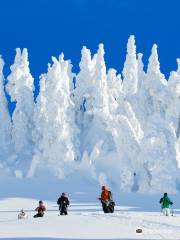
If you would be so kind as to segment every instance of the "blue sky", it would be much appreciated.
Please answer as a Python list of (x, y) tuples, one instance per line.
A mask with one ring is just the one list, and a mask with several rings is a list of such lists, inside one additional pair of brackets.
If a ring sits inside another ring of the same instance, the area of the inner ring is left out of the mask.
[(145, 63), (146, 63), (153, 43), (157, 43), (159, 47), (159, 54), (162, 72), (167, 75), (170, 71), (176, 69), (176, 57), (180, 56), (180, 20), (179, 16), (180, 10), (180, 0), (81, 0), (0, 0), (0, 51), (6, 63), (5, 74), (9, 72), (9, 66), (13, 61), (16, 47), (27, 47), (29, 52), (30, 68), (36, 82), (38, 81), (38, 77), (42, 72), (46, 72), (47, 64), (50, 60), (52, 55), (57, 56), (63, 51), (66, 59), (71, 59), (74, 65), (74, 70), (78, 71), (78, 65), (80, 58), (80, 52), (83, 45), (85, 45), (91, 49), (93, 53), (97, 50), (98, 43), (103, 42), (105, 46), (106, 53), (105, 58), (107, 66), (116, 68), (120, 72), (122, 69), (125, 58), (127, 40), (130, 34), (136, 35), (137, 52), (143, 52)]

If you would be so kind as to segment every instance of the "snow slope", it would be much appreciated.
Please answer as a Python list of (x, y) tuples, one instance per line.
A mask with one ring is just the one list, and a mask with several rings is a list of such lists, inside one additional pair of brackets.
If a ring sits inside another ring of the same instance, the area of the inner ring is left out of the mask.
[[(165, 217), (161, 215), (159, 201), (160, 195), (152, 195), (132, 193), (127, 194), (118, 192), (118, 189), (112, 189), (114, 198), (117, 204), (114, 214), (104, 214), (97, 199), (99, 195), (100, 187), (88, 182), (83, 182), (81, 178), (74, 180), (74, 185), (67, 181), (60, 183), (56, 178), (47, 180), (40, 178), (35, 181), (30, 180), (23, 183), (19, 180), (7, 179), (6, 184), (0, 183), (1, 190), (0, 207), (0, 239), (31, 239), (35, 240), (40, 239), (67, 239), (71, 240), (84, 239), (144, 239), (180, 239), (180, 194), (169, 195), (174, 203), (173, 208), (174, 216)], [(59, 193), (66, 190), (70, 198), (69, 216), (58, 216), (58, 208), (56, 201)], [(34, 219), (33, 216), (35, 214), (34, 210), (38, 202), (42, 197), (47, 207), (47, 211), (43, 219)], [(28, 214), (28, 219), (24, 220), (17, 220), (18, 211), (23, 208)], [(136, 234), (136, 228), (143, 228), (143, 234)]]
[[(58, 216), (57, 206), (55, 202), (46, 202), (48, 209), (48, 211), (43, 219), (33, 219), (32, 217), (34, 213), (33, 210), (36, 205), (37, 201), (30, 199), (14, 199), (6, 199), (0, 201), (1, 207), (0, 230), (0, 238), (6, 237), (7, 238), (21, 238), (26, 239), (30, 237), (34, 239), (39, 238), (49, 238), (72, 239), (180, 239), (180, 216), (176, 215), (172, 217), (163, 217), (157, 212), (138, 212), (133, 210), (128, 206), (117, 206), (114, 214), (107, 215), (103, 214), (99, 205), (94, 203), (79, 203), (81, 204), (73, 203), (69, 209), (69, 216)], [(29, 218), (26, 220), (17, 220), (18, 209), (20, 209), (22, 205), (28, 204), (27, 210)], [(136, 234), (135, 230), (139, 227), (143, 229), (143, 234)]]

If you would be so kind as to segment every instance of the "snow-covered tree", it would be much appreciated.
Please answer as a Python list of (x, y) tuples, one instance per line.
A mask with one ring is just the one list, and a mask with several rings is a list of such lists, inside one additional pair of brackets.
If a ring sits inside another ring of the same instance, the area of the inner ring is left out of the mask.
[(172, 123), (175, 129), (177, 137), (179, 137), (179, 126), (180, 112), (180, 108), (177, 106), (180, 106), (180, 59), (177, 59), (178, 67), (177, 72), (173, 71), (174, 72), (171, 72), (168, 82), (167, 107), (166, 116), (169, 123), (170, 124)]
[[(157, 50), (157, 45), (153, 45), (146, 73), (145, 71), (141, 52), (136, 55), (135, 36), (130, 36), (127, 46), (127, 54), (121, 78), (114, 69), (107, 70), (104, 58), (104, 45), (100, 44), (97, 52), (92, 57), (89, 49), (83, 46), (79, 72), (76, 76), (72, 71), (71, 61), (65, 61), (62, 53), (58, 59), (52, 58), (53, 63), (48, 65), (48, 72), (40, 76), (40, 91), (35, 104), (33, 100), (33, 79), (30, 73), (26, 48), (21, 52), (18, 48), (14, 63), (11, 67), (11, 73), (8, 78), (7, 91), (16, 105), (12, 118), (12, 138), (13, 146), (9, 147), (11, 124), (4, 92), (3, 62), (0, 58), (0, 119), (3, 124), (0, 125), (0, 163), (3, 164), (6, 157), (7, 168), (10, 163), (17, 177), (22, 177), (21, 169), (30, 177), (48, 172), (60, 178), (72, 171), (76, 170), (85, 175), (90, 176), (98, 181), (116, 185), (123, 191), (156, 192), (176, 192), (180, 187), (180, 93), (180, 60), (178, 59), (178, 69), (170, 74), (169, 80), (166, 81), (165, 76), (161, 73)], [(8, 153), (8, 148), (12, 149), (16, 154)]]
[[(146, 125), (150, 120), (151, 117), (153, 121), (156, 120), (158, 124), (162, 119), (165, 119), (165, 112), (166, 106), (165, 99), (167, 87), (167, 82), (164, 75), (161, 73), (160, 68), (160, 64), (158, 58), (157, 49), (157, 45), (154, 44), (152, 48), (152, 52), (149, 58), (149, 62), (147, 70), (147, 74), (144, 74), (143, 70), (142, 69), (142, 64), (140, 59), (139, 61), (138, 70), (139, 83), (141, 83), (141, 87), (136, 96), (137, 99), (135, 101), (131, 99), (131, 102), (133, 105), (137, 114), (138, 119), (139, 119), (143, 129), (146, 129)], [(138, 105), (140, 104), (137, 103), (141, 101), (143, 104)], [(139, 79), (142, 78), (142, 80)]]
[(147, 90), (149, 90), (150, 95), (155, 97), (159, 95), (165, 89), (167, 85), (167, 80), (166, 80), (164, 75), (161, 73), (160, 68), (160, 64), (158, 59), (157, 46), (155, 43), (152, 48), (152, 52), (150, 57), (149, 58), (149, 62), (147, 70), (146, 87)]
[(8, 109), (8, 105), (4, 90), (4, 79), (3, 72), (4, 62), (1, 56), (0, 57), (0, 165), (7, 165), (8, 161), (8, 156), (9, 158), (11, 150), (10, 148), (12, 147), (11, 144), (11, 124), (10, 115)]
[[(97, 142), (101, 140), (97, 134), (95, 129), (98, 128), (97, 131), (101, 131), (101, 126), (104, 133), (107, 130), (104, 128), (104, 124), (109, 115), (109, 101), (107, 85), (106, 72), (106, 68), (104, 60), (104, 49), (102, 44), (100, 43), (98, 51), (92, 58), (89, 50), (84, 47), (82, 50), (82, 56), (80, 64), (80, 71), (77, 77), (77, 87), (75, 93), (77, 99), (76, 103), (77, 109), (76, 107), (76, 112), (77, 120), (78, 124), (81, 129), (80, 134), (81, 147), (80, 147), (82, 156), (86, 152), (90, 154)], [(91, 134), (92, 134), (96, 134), (92, 139)]]
[[(146, 78), (146, 74), (144, 71), (144, 65), (142, 59), (143, 55), (142, 53), (138, 53), (137, 58), (138, 80), (138, 84), (137, 93), (130, 98), (128, 99), (133, 109), (133, 111), (141, 126), (141, 128), (143, 127), (147, 120), (147, 116), (146, 112), (149, 111), (146, 104), (147, 96), (148, 93), (145, 87)], [(138, 104), (141, 102), (143, 102), (143, 104)]]
[(179, 167), (180, 165), (180, 106), (179, 108), (180, 104), (180, 59), (177, 59), (178, 67), (177, 71), (175, 72), (176, 71), (171, 72), (168, 82), (168, 89), (166, 97), (167, 106), (166, 115), (166, 120), (168, 125), (172, 131), (172, 132), (174, 135), (175, 144), (176, 150), (176, 157)]
[(119, 105), (119, 98), (122, 97), (122, 81), (121, 76), (120, 74), (116, 75), (116, 70), (111, 68), (111, 69), (108, 70), (107, 77), (108, 97), (109, 95), (109, 109), (111, 113), (115, 113)]
[(93, 85), (93, 74), (94, 68), (93, 70), (93, 65), (91, 57), (91, 53), (90, 50), (85, 47), (83, 47), (81, 53), (81, 60), (79, 65), (80, 69), (80, 71), (76, 77), (76, 82), (75, 97), (76, 107), (78, 111), (80, 109), (81, 111), (90, 110), (86, 108), (88, 107), (87, 106), (85, 107), (86, 102), (90, 99), (92, 93)]
[(28, 175), (29, 177), (34, 175), (37, 170), (44, 169), (48, 169), (55, 174), (59, 178), (63, 177), (66, 172), (67, 165), (77, 160), (78, 156), (78, 144), (77, 135), (78, 131), (77, 127), (75, 123), (75, 115), (74, 106), (71, 100), (70, 95), (69, 61), (64, 61), (63, 53), (61, 54), (59, 58), (60, 59), (52, 58), (53, 64), (49, 65), (47, 74), (41, 75), (40, 82), (40, 92), (37, 101), (35, 109), (34, 120), (35, 126), (33, 134), (33, 139), (36, 146), (33, 159)]
[(89, 50), (85, 47), (83, 47), (82, 52), (82, 56), (80, 64), (80, 71), (76, 78), (77, 86), (75, 93), (77, 99), (76, 101), (77, 109), (81, 109), (83, 111), (88, 111), (92, 113), (93, 114), (96, 112), (102, 112), (107, 115), (109, 114), (108, 95), (107, 89), (106, 66), (104, 60), (104, 49), (103, 44), (100, 44), (99, 47), (97, 54), (94, 55), (93, 59), (91, 58), (91, 54)]
[(94, 84), (95, 86), (93, 91), (94, 95), (94, 102), (93, 107), (94, 105), (94, 110), (98, 112), (97, 113), (103, 114), (106, 116), (110, 115), (109, 114), (109, 104), (108, 99), (109, 101), (108, 94), (107, 84), (106, 67), (104, 57), (105, 51), (104, 53), (104, 48), (103, 44), (100, 44), (99, 47), (97, 54), (95, 58), (96, 59), (95, 63), (94, 79)]
[(138, 53), (137, 57), (138, 56), (137, 62), (138, 66), (138, 91), (140, 91), (143, 84), (144, 84), (146, 75), (145, 74), (144, 69), (144, 65), (142, 59), (143, 55), (142, 53)]
[(138, 114), (144, 117), (140, 117), (142, 126), (144, 131), (144, 137), (141, 143), (141, 151), (138, 157), (138, 161), (141, 167), (138, 173), (139, 175), (139, 183), (140, 191), (147, 191), (148, 188), (151, 192), (166, 191), (176, 191), (176, 180), (178, 176), (176, 157), (176, 154), (174, 144), (173, 135), (166, 125), (165, 117), (165, 113), (167, 105), (166, 104), (167, 82), (164, 76), (160, 71), (160, 64), (158, 58), (157, 49), (157, 45), (153, 45), (152, 52), (150, 57), (146, 76), (144, 81), (142, 84), (142, 91), (143, 93), (140, 98), (143, 103), (143, 107), (139, 108), (142, 110)]
[(129, 37), (127, 45), (127, 51), (126, 60), (124, 64), (123, 75), (123, 89), (124, 93), (126, 96), (130, 96), (136, 93), (137, 92), (138, 84), (138, 68), (136, 56), (136, 49), (135, 42), (135, 38), (133, 35)]
[(10, 96), (12, 101), (16, 102), (16, 107), (13, 113), (12, 118), (12, 141), (14, 146), (16, 157), (16, 161), (15, 168), (19, 168), (25, 172), (26, 172), (29, 163), (32, 157), (32, 151), (33, 147), (32, 140), (32, 120), (34, 104), (33, 94), (34, 88), (33, 81), (34, 81), (32, 76), (30, 73), (28, 58), (28, 53), (26, 48), (21, 51), (18, 47), (16, 50), (16, 54), (14, 63), (11, 67), (11, 72), (8, 78), (7, 91)]

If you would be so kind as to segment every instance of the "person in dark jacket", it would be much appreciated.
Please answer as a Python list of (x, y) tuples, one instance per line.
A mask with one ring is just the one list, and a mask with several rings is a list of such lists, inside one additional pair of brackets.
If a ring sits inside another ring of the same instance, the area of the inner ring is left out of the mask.
[(63, 192), (57, 201), (57, 203), (59, 206), (60, 215), (68, 215), (68, 214), (67, 210), (70, 203), (69, 204), (69, 200), (66, 194), (64, 193)]
[(162, 207), (162, 209), (163, 215), (168, 216), (170, 215), (170, 205), (174, 204), (173, 203), (168, 196), (167, 193), (164, 193), (164, 196), (160, 199), (160, 203)]
[(35, 216), (34, 214), (34, 218), (41, 217), (45, 216), (44, 215), (45, 210), (46, 212), (46, 207), (44, 206), (43, 201), (40, 200), (39, 202), (39, 206), (34, 210), (38, 212)]

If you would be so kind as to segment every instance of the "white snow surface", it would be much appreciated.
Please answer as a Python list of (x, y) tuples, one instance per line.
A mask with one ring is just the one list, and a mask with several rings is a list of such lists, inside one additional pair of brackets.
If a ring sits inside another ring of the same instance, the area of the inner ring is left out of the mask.
[[(104, 57), (105, 53), (104, 44), (99, 44), (97, 52), (93, 55), (87, 47), (82, 47), (82, 57), (79, 65), (80, 69), (78, 73), (73, 73), (70, 60), (64, 60), (63, 53), (58, 57), (52, 57), (52, 64), (48, 64), (47, 72), (40, 76), (38, 97), (34, 100), (34, 80), (30, 70), (27, 49), (17, 49), (14, 63), (10, 66), (11, 74), (4, 78), (3, 73), (4, 61), (0, 58), (0, 178), (13, 177), (23, 181), (27, 178), (31, 179), (41, 176), (57, 177), (62, 184), (67, 177), (73, 182), (73, 174), (82, 175), (89, 181), (116, 187), (120, 191), (126, 192), (155, 193), (165, 192), (172, 193), (178, 193), (180, 189), (180, 65), (180, 59), (177, 59), (178, 67), (177, 71), (171, 72), (168, 80), (161, 72), (156, 43), (153, 45), (146, 72), (145, 70), (141, 53), (136, 54), (135, 36), (130, 36), (127, 45), (127, 54), (123, 70), (119, 73), (114, 69), (107, 69)], [(15, 104), (15, 110), (10, 114), (8, 110), (7, 99), (7, 93)]]
[[(83, 181), (82, 177), (74, 175), (73, 185), (71, 180), (65, 180), (62, 184), (56, 178), (46, 179), (48, 178), (27, 179), (23, 181), (19, 179), (15, 180), (11, 178), (6, 179), (6, 182), (1, 181), (0, 185), (1, 189), (0, 196), (0, 239), (34, 240), (47, 239), (66, 239), (70, 240), (91, 239), (91, 240), (104, 239), (114, 240), (121, 239), (125, 240), (136, 239), (180, 239), (180, 194), (170, 195), (171, 200), (174, 202), (173, 209), (173, 216), (164, 217), (160, 211), (160, 206), (159, 201), (160, 195), (151, 195), (135, 193), (124, 193), (120, 192), (116, 189), (111, 188), (116, 204), (114, 214), (103, 214), (101, 206), (97, 199), (100, 193), (100, 187), (94, 183), (88, 184), (88, 181)], [(58, 196), (62, 191), (66, 191), (70, 199), (69, 216), (59, 216), (58, 207), (56, 203)], [(42, 199), (47, 208), (44, 218), (34, 219), (33, 217), (39, 199)], [(18, 213), (23, 208), (28, 215), (28, 219), (18, 220)], [(144, 232), (138, 235), (135, 230), (140, 227)]]

